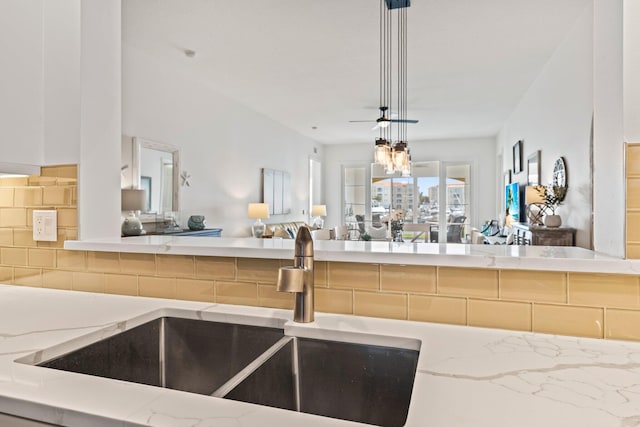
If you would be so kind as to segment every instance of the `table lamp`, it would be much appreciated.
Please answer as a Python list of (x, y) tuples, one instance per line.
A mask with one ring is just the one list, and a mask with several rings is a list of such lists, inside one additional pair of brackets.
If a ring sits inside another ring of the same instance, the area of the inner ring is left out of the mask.
[(312, 225), (319, 229), (322, 229), (324, 224), (324, 218), (327, 214), (326, 205), (313, 205), (311, 211), (311, 215), (314, 217)]
[(136, 215), (136, 211), (144, 210), (146, 205), (146, 191), (143, 189), (121, 189), (121, 211), (129, 211), (122, 224), (122, 234), (126, 236), (134, 236), (142, 234), (143, 229), (141, 221)]
[(527, 217), (531, 225), (542, 225), (543, 223), (542, 219), (546, 211), (545, 201), (543, 195), (543, 186), (535, 185), (533, 186), (527, 186), (525, 190), (525, 201)]
[(261, 238), (265, 234), (266, 225), (260, 220), (264, 219), (269, 218), (269, 205), (265, 203), (250, 203), (248, 206), (248, 217), (252, 219), (257, 219), (257, 221), (253, 224), (252, 229), (252, 235), (257, 238)]

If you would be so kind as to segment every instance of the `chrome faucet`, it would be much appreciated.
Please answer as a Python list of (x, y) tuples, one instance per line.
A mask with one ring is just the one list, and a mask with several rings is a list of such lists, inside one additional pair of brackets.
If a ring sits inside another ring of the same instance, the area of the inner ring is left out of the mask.
[(314, 321), (314, 271), (313, 267), (314, 257), (313, 241), (309, 229), (305, 226), (301, 226), (298, 231), (295, 241), (294, 265), (280, 268), (278, 273), (277, 290), (283, 292), (291, 292), (295, 293), (294, 322), (308, 323)]

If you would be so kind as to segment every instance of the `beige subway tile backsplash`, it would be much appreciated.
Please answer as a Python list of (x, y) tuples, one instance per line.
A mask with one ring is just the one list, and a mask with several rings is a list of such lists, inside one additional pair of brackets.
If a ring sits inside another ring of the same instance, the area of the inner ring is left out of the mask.
[(56, 177), (52, 177), (36, 175), (31, 175), (28, 179), (28, 184), (26, 185), (33, 186), (53, 186), (57, 185), (57, 179)]
[(0, 251), (0, 262), (5, 265), (26, 266), (28, 265), (28, 253), (26, 248), (2, 248)]
[(640, 176), (640, 144), (626, 144), (627, 151), (626, 155), (627, 157), (626, 166), (626, 170), (627, 176)]
[(315, 287), (328, 287), (327, 271), (328, 269), (328, 262), (320, 261), (314, 261), (314, 283)]
[(408, 318), (407, 309), (407, 295), (403, 294), (386, 294), (373, 292), (359, 291), (354, 291), (354, 314), (356, 315), (377, 317), (406, 320)]
[(254, 306), (259, 305), (258, 300), (258, 296), (257, 285), (253, 283), (232, 282), (226, 281), (215, 281), (216, 302), (223, 304), (231, 304), (250, 305)]
[(0, 282), (3, 283), (8, 283), (12, 281), (13, 279), (13, 269), (12, 267), (8, 267), (0, 266)]
[(13, 246), (14, 244), (14, 230), (11, 228), (0, 228), (0, 246)]
[(0, 186), (5, 187), (29, 186), (29, 178), (20, 176), (6, 176), (4, 177), (0, 177)]
[(565, 303), (567, 300), (567, 293), (566, 272), (554, 272), (519, 270), (501, 270), (499, 278), (501, 299), (540, 302), (554, 302)]
[(640, 311), (636, 310), (614, 309), (606, 309), (606, 325), (605, 338), (612, 339), (616, 339), (640, 341)]
[(37, 242), (33, 240), (33, 230), (30, 228), (13, 228), (13, 238), (14, 240), (13, 245), (20, 247), (37, 247)]
[(156, 264), (157, 274), (161, 276), (191, 278), (195, 276), (195, 265), (194, 256), (186, 255), (156, 255)]
[(47, 186), (48, 187), (43, 187), (42, 204), (48, 206), (69, 206), (71, 203), (71, 190), (69, 187)]
[(277, 291), (276, 287), (271, 285), (258, 285), (258, 301), (260, 306), (287, 309), (294, 309), (294, 302), (295, 294), (287, 292), (281, 292)]
[(140, 296), (175, 299), (176, 297), (176, 278), (166, 278), (143, 276), (139, 276), (138, 281), (138, 288)]
[(336, 289), (316, 288), (315, 291), (315, 307), (317, 311), (330, 313), (347, 314), (353, 314), (353, 290)]
[(42, 287), (42, 273), (41, 269), (35, 268), (27, 268), (16, 267), (14, 270), (14, 283), (20, 285), (24, 286), (37, 287)]
[(12, 188), (0, 188), (0, 207), (13, 207), (14, 205), (14, 189)]
[(123, 295), (137, 296), (139, 294), (138, 289), (138, 279), (136, 276), (121, 274), (104, 274), (105, 284), (105, 293)]
[(468, 310), (468, 322), (470, 326), (474, 326), (514, 330), (531, 331), (532, 326), (531, 319), (531, 303), (520, 302), (500, 301), (482, 300), (470, 299)]
[(380, 266), (377, 264), (371, 264), (347, 262), (332, 262), (328, 262), (328, 279), (329, 287), (334, 288), (347, 288), (377, 290), (380, 290)]
[(561, 305), (534, 304), (533, 321), (533, 331), (537, 332), (585, 337), (602, 338), (604, 330), (604, 312), (602, 308), (588, 307), (581, 307)]
[(28, 265), (34, 267), (56, 267), (56, 251), (53, 249), (28, 249)]
[(617, 307), (640, 308), (640, 285), (638, 277), (634, 275), (600, 274), (586, 273), (569, 273), (569, 304), (611, 307)]
[(41, 206), (43, 199), (43, 192), (41, 187), (22, 187), (14, 189), (14, 206), (18, 207)]
[(0, 224), (4, 227), (27, 227), (27, 209), (23, 208), (0, 208)]
[(232, 257), (218, 257), (196, 256), (195, 259), (196, 277), (203, 279), (235, 279), (235, 270), (236, 260)]
[(87, 253), (87, 269), (92, 271), (107, 272), (120, 272), (119, 253), (115, 252), (97, 252), (91, 251)]
[(209, 280), (181, 279), (176, 279), (176, 287), (177, 299), (184, 300), (210, 302), (214, 302), (214, 285), (213, 281)]
[(40, 168), (41, 176), (53, 177), (68, 178), (77, 178), (77, 165), (73, 164), (69, 165), (44, 166)]
[[(626, 240), (633, 242), (640, 242), (640, 212), (627, 212), (626, 231)], [(3, 211), (0, 209), (0, 213)]]
[(409, 320), (464, 325), (467, 323), (467, 302), (466, 298), (447, 297), (442, 296), (420, 295), (415, 295), (411, 294), (409, 297)]
[(105, 289), (105, 278), (103, 273), (76, 272), (72, 272), (72, 289), (78, 291), (92, 292), (99, 293), (104, 293)]
[(43, 269), (43, 281), (42, 286), (46, 288), (69, 290), (72, 290), (73, 273), (69, 271)]
[(498, 298), (498, 271), (489, 269), (467, 268), (437, 267), (437, 290), (438, 294), (494, 298)]
[(627, 178), (627, 194), (626, 199), (627, 209), (640, 209), (640, 177), (635, 177), (633, 178)]
[(58, 227), (77, 227), (78, 220), (77, 219), (77, 208), (57, 208), (57, 215)]
[(277, 282), (278, 272), (281, 265), (281, 261), (276, 259), (239, 258), (237, 260), (237, 279), (241, 281), (251, 281), (275, 284)]
[(381, 290), (387, 291), (430, 293), (432, 294), (436, 293), (436, 267), (432, 266), (399, 265), (391, 264), (382, 264), (380, 267), (380, 276)]
[(156, 271), (156, 258), (154, 254), (130, 253), (120, 253), (120, 272), (125, 273), (147, 275), (155, 275)]
[(74, 270), (81, 271), (86, 270), (87, 260), (86, 262), (87, 254), (85, 251), (73, 251), (60, 249), (56, 251), (57, 260), (57, 264), (58, 268), (68, 270)]

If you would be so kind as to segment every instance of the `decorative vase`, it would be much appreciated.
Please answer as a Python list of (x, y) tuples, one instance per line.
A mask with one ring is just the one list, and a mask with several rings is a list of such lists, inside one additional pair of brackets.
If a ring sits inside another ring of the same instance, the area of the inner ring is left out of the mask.
[(205, 228), (206, 222), (205, 217), (202, 215), (191, 215), (188, 220), (188, 224), (187, 224), (189, 229), (194, 231), (198, 230), (202, 230)]
[(546, 214), (544, 218), (544, 225), (548, 227), (559, 227), (562, 223), (560, 215), (554, 214)]
[(141, 221), (136, 216), (131, 214), (125, 218), (122, 224), (121, 231), (124, 236), (137, 236), (142, 234), (143, 228)]

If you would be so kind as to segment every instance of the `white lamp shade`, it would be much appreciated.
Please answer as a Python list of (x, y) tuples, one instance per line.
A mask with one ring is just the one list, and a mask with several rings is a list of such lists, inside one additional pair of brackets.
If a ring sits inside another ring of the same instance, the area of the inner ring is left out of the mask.
[(146, 191), (143, 189), (121, 189), (121, 211), (133, 211), (144, 210), (146, 206)]
[(257, 219), (264, 219), (269, 218), (269, 205), (265, 203), (250, 203), (248, 206), (248, 210), (247, 212), (248, 218)]
[(314, 216), (326, 216), (327, 214), (326, 205), (314, 205), (312, 206), (311, 215)]
[(525, 204), (528, 205), (535, 203), (538, 204), (544, 204), (544, 199), (541, 192), (538, 191), (539, 188), (543, 192), (543, 186), (527, 186), (525, 190)]

